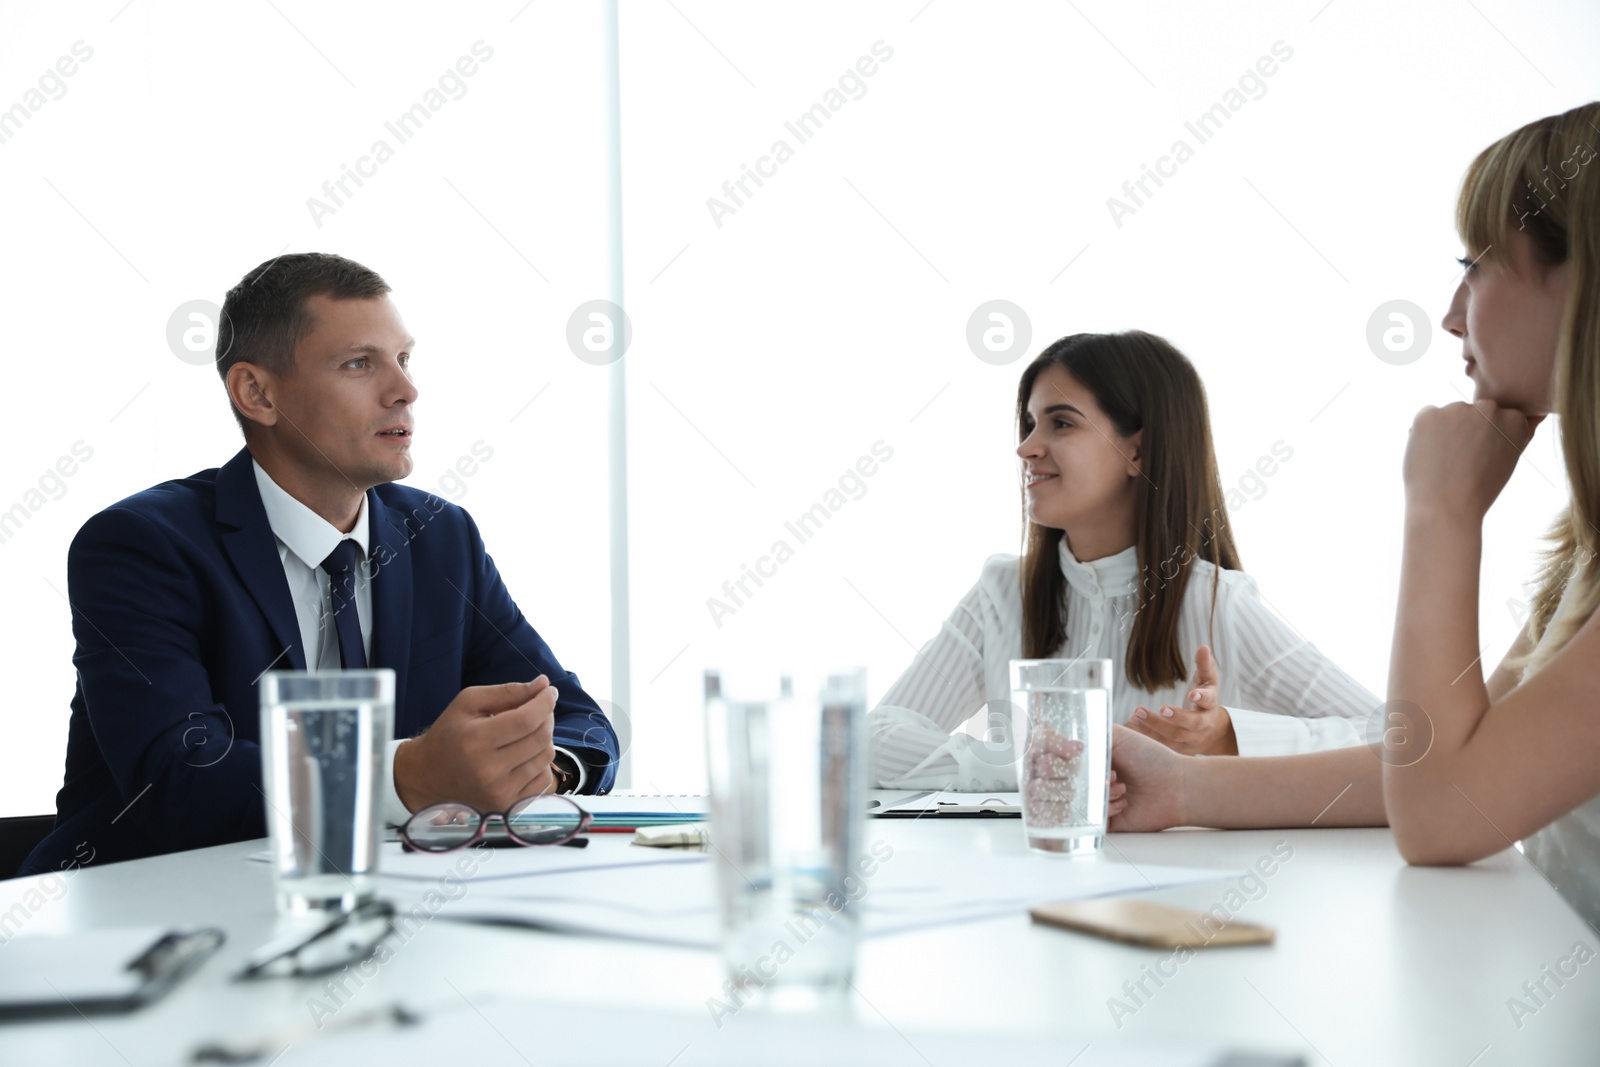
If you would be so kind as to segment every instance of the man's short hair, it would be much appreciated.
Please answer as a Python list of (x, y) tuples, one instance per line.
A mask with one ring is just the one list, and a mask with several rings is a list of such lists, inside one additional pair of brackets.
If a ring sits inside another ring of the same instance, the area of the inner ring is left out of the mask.
[[(354, 261), (329, 253), (299, 253), (279, 256), (252, 269), (226, 294), (216, 335), (217, 369), (225, 382), (231, 366), (244, 361), (285, 377), (294, 371), (294, 351), (297, 344), (312, 328), (315, 322), (306, 305), (310, 296), (321, 295), (337, 299), (368, 299), (382, 297), (392, 289), (377, 273)], [(243, 430), (249, 422), (235, 406), (234, 415)]]

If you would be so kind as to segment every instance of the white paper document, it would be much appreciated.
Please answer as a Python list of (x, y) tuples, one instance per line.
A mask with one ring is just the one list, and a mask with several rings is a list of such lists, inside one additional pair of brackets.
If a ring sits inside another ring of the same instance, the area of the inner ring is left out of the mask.
[[(879, 862), (873, 875), (855, 880), (850, 895), (860, 902), (864, 934), (878, 936), (1023, 912), (1034, 905), (1234, 878), (1240, 871), (1127, 864), (1101, 856), (1079, 857), (964, 855), (897, 850)], [(707, 948), (715, 947), (718, 937), (714, 863), (701, 862), (553, 872), (536, 879), (473, 879), (436, 914), (447, 919), (522, 922), (543, 929)], [(404, 885), (419, 895), (424, 883), (385, 879), (385, 887), (401, 903)]]
[(625, 840), (592, 841), (587, 849), (558, 846), (503, 847), (459, 850), (448, 853), (406, 853), (398, 842), (382, 845), (379, 866), (381, 882), (406, 881), (425, 884), (439, 881), (447, 875), (465, 877), (478, 884), (496, 881), (517, 882), (531, 877), (622, 868), (704, 863), (705, 853), (664, 851), (659, 849), (631, 848)]
[[(481, 885), (496, 881), (512, 881), (538, 876), (624, 867), (704, 863), (706, 853), (632, 847), (620, 834), (591, 840), (589, 848), (573, 848), (562, 846), (518, 846), (463, 849), (444, 853), (406, 852), (398, 841), (380, 844), (379, 861), (380, 883), (389, 894), (388, 883), (430, 885), (446, 879), (469, 880)], [(271, 862), (271, 850), (262, 850), (247, 857), (252, 861)]]

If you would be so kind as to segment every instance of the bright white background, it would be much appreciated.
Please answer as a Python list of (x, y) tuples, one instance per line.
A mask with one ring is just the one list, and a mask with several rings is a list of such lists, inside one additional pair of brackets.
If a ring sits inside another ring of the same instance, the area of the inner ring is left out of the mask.
[[(1453, 198), (1475, 152), (1519, 124), (1599, 96), (1600, 11), (1585, 3), (1454, 0), (1398, 5), (1352, 0), (1201, 5), (899, 3), (777, 6), (623, 0), (620, 27), (631, 492), (633, 786), (690, 792), (703, 786), (699, 680), (705, 666), (749, 661), (865, 664), (876, 700), (975, 579), (985, 557), (1021, 543), (1011, 407), (1024, 359), (1065, 333), (1142, 328), (1168, 336), (1206, 379), (1224, 485), (1233, 487), (1281, 440), (1294, 457), (1250, 490), (1234, 521), (1243, 558), (1272, 606), (1381, 696), (1397, 582), (1401, 450), (1415, 409), (1469, 397), (1456, 343), (1436, 326), (1456, 282)], [(80, 439), (94, 454), (1, 548), (7, 741), (0, 749), (0, 816), (52, 810), (73, 682), (64, 557), (73, 532), (93, 512), (152, 483), (221, 464), (241, 445), (214, 371), (178, 360), (165, 339), (168, 316), (188, 299), (217, 300), (249, 268), (286, 250), (335, 250), (381, 271), (419, 344), (418, 462), (412, 479), (471, 509), (522, 608), (596, 697), (610, 700), (604, 370), (577, 360), (564, 341), (572, 309), (607, 292), (601, 18), (591, 3), (463, 5), (99, 2), (0, 6), (0, 109), (13, 105), (80, 39), (94, 54), (0, 149), (7, 399), (0, 427), (0, 512), (17, 502)], [(1490, 665), (1514, 636), (1540, 536), (1565, 495), (1548, 423), (1489, 519), (1480, 619)], [(1364, 340), (1368, 316), (1394, 298), (1429, 310), (1432, 346), (1405, 367), (1379, 361)], [(966, 345), (967, 317), (992, 298), (1019, 304), (1033, 325), (1025, 358), (996, 367)], [(806, 545), (783, 530), (879, 440), (894, 453)], [(406, 145), (384, 131), (480, 39), (495, 53)], [(1184, 130), (1280, 40), (1294, 53), (1207, 144)], [(785, 129), (880, 40), (893, 54), (805, 145)], [(719, 628), (705, 602), (782, 537), (796, 554)], [(382, 137), (396, 155), (318, 227), (305, 202)], [(1182, 137), (1195, 155), (1118, 228), (1105, 203)], [(795, 154), (718, 227), (705, 203), (782, 138)], [(494, 454), (463, 486), (439, 482), (480, 439)]]

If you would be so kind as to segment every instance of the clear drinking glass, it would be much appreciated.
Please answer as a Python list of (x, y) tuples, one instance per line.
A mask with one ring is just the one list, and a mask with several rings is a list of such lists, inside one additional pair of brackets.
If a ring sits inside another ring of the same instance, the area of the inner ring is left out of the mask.
[(392, 732), (395, 679), (391, 669), (266, 673), (261, 680), (261, 732), (267, 813), (280, 912), (350, 911), (374, 897), (383, 789), (382, 759)]
[(1024, 830), (1031, 849), (1054, 853), (1080, 854), (1097, 852), (1102, 846), (1108, 819), (1111, 747), (1112, 661), (1108, 659), (1010, 660), (1012, 702), (1018, 722), (1013, 736), (1025, 738), (1018, 774), (1022, 800)]
[(775, 688), (747, 687), (717, 671), (706, 671), (707, 750), (711, 784), (712, 840), (718, 879), (723, 955), (735, 998), (772, 986), (778, 999), (844, 990), (853, 977), (859, 938), (859, 902), (865, 895), (871, 866), (861, 857), (865, 825), (865, 671), (859, 670), (796, 683), (785, 677)]

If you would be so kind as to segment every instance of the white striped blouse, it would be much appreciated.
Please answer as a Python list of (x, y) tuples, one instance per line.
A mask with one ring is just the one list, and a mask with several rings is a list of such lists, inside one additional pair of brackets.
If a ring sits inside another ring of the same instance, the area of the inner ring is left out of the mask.
[[(1363, 725), (1383, 703), (1323, 655), (1261, 602), (1254, 578), (1239, 571), (1222, 569), (1212, 617), (1213, 564), (1194, 561), (1178, 622), (1177, 641), (1191, 678), (1157, 692), (1137, 690), (1124, 680), (1128, 638), (1137, 605), (1137, 547), (1088, 563), (1077, 561), (1062, 538), (1059, 557), (1067, 583), (1067, 638), (1056, 656), (1106, 658), (1114, 661), (1113, 720), (1125, 724), (1136, 707), (1184, 706), (1192, 678), (1195, 649), (1209, 644), (1220, 674), (1219, 701), (1231, 716), (1241, 756), (1290, 754), (1363, 743)], [(1023, 656), (1019, 556), (998, 554), (987, 561), (980, 578), (869, 716), (874, 783), (887, 788), (1016, 790), (1016, 755), (1004, 735), (988, 736), (992, 724), (1006, 723), (1010, 705), (1009, 660)]]

